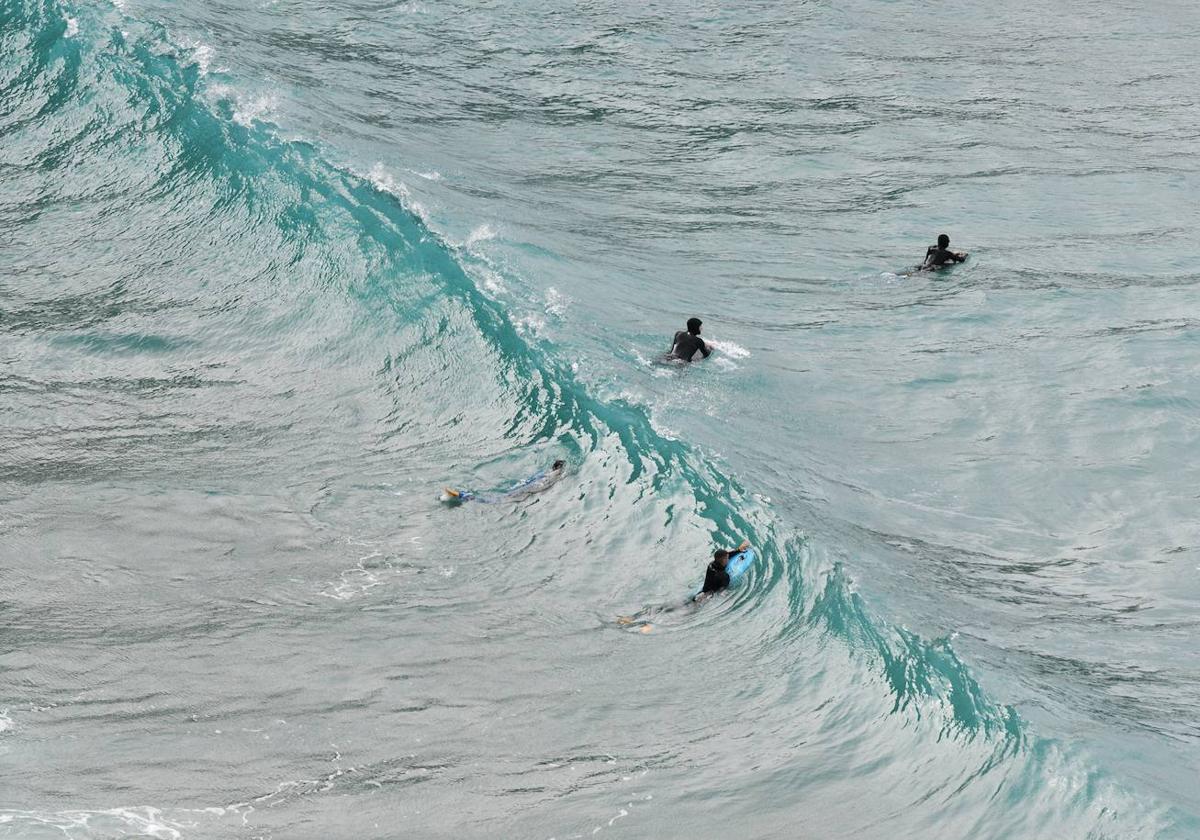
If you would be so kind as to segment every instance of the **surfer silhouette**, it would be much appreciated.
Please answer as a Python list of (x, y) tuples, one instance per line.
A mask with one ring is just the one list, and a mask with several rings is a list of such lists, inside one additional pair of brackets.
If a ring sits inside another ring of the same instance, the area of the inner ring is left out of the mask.
[[(714, 552), (713, 559), (707, 566), (704, 582), (700, 590), (686, 599), (682, 603), (650, 606), (632, 615), (617, 616), (618, 626), (629, 627), (635, 624), (640, 633), (652, 633), (654, 626), (649, 619), (674, 612), (683, 607), (701, 603), (712, 595), (729, 587), (731, 583), (728, 567), (731, 559), (747, 551), (750, 547), (750, 540), (745, 540), (735, 549), (719, 549)], [(737, 574), (744, 574), (748, 562), (742, 562)], [(752, 555), (743, 559), (747, 561), (753, 559)]]
[(712, 350), (700, 336), (702, 325), (702, 321), (698, 318), (693, 317), (686, 322), (686, 330), (682, 330), (675, 333), (671, 349), (666, 358), (688, 362), (693, 361), (697, 352), (701, 353), (705, 359), (711, 354)]
[(928, 247), (925, 258), (920, 270), (937, 270), (946, 265), (965, 261), (968, 255), (964, 252), (954, 252), (949, 250), (950, 238), (947, 234), (940, 234), (936, 245)]
[(726, 568), (731, 556), (747, 549), (750, 544), (748, 540), (744, 540), (737, 548), (729, 550), (725, 549), (719, 549), (714, 552), (713, 560), (709, 564), (707, 568), (704, 582), (700, 592), (695, 596), (696, 600), (729, 587), (730, 581)]
[(467, 490), (445, 487), (440, 497), (441, 501), (454, 505), (470, 501), (490, 503), (504, 499), (515, 500), (544, 491), (554, 484), (564, 475), (566, 463), (562, 458), (554, 461), (549, 470), (540, 470), (529, 477), (495, 496), (486, 496)]

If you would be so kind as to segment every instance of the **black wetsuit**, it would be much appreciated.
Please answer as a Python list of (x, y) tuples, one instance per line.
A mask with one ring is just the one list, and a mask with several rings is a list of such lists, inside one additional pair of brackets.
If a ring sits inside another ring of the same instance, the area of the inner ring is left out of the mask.
[(672, 348), (669, 355), (689, 362), (693, 360), (695, 353), (699, 350), (706, 359), (713, 352), (699, 336), (686, 331), (680, 331), (675, 334)]
[(728, 587), (730, 582), (729, 576), (719, 561), (713, 560), (707, 568), (705, 580), (701, 592), (704, 593), (713, 593), (719, 591)]
[(966, 259), (947, 249), (936, 246), (930, 246), (927, 250), (926, 258), (922, 267), (926, 269), (935, 268), (939, 268), (949, 263), (963, 262)]

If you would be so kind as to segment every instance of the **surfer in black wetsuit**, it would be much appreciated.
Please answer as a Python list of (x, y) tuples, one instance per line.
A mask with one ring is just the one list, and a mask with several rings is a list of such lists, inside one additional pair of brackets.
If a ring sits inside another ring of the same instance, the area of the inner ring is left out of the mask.
[(702, 323), (700, 319), (694, 317), (687, 320), (687, 331), (678, 331), (674, 336), (672, 348), (668, 354), (668, 358), (692, 362), (696, 353), (700, 351), (705, 359), (713, 352), (700, 337)]
[(966, 261), (967, 256), (966, 252), (953, 252), (949, 250), (950, 239), (948, 235), (942, 233), (938, 238), (936, 246), (929, 246), (921, 270), (936, 270), (948, 264)]
[(697, 598), (728, 588), (730, 581), (726, 567), (731, 556), (747, 549), (751, 543), (746, 540), (734, 550), (719, 549), (715, 552), (713, 561), (708, 565), (703, 586)]
[(617, 616), (616, 624), (626, 627), (636, 625), (639, 632), (646, 633), (652, 632), (654, 627), (650, 620), (654, 617), (671, 613), (683, 608), (695, 605), (705, 600), (713, 594), (729, 587), (730, 579), (726, 569), (730, 558), (750, 548), (750, 540), (744, 540), (736, 549), (720, 549), (714, 552), (714, 560), (707, 566), (705, 579), (701, 590), (681, 603), (648, 607), (632, 615)]

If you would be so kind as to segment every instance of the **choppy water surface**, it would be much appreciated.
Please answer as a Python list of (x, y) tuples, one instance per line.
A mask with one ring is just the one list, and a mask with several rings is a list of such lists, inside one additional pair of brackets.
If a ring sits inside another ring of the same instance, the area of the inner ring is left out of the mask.
[[(760, 837), (1183, 838), (1200, 836), (1197, 466), (1200, 347), (1196, 302), (1200, 14), (1193, 4), (710, 4), (300, 3), (3, 1), (0, 23), (0, 837)], [(647, 635), (615, 624), (616, 615), (680, 601), (702, 578), (705, 554), (745, 535), (763, 551), (746, 585), (697, 609), (663, 613)], [(569, 474), (549, 490), (491, 504), (439, 505), (441, 485), (502, 489), (562, 456)], [(699, 315), (722, 352), (685, 371), (651, 364), (688, 315)], [(905, 274), (943, 229), (972, 260), (939, 276)]]

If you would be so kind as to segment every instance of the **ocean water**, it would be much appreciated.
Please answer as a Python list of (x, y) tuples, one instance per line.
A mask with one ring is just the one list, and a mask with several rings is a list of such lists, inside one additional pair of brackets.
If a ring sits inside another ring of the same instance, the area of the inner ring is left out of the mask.
[[(1200, 528), (1196, 523), (1200, 401), (1198, 8), (1192, 3), (649, 3), (219, 2), (0, 0), (0, 838), (1200, 838)], [(697, 608), (669, 611), (700, 583), (708, 553), (746, 537), (763, 555), (744, 585)], [(437, 501), (443, 485), (501, 491), (562, 457), (567, 475), (543, 492), (450, 508)], [(653, 363), (688, 316), (700, 316), (719, 353), (685, 370)], [(908, 273), (940, 231), (971, 259), (938, 275)], [(648, 609), (649, 633), (615, 619)]]

